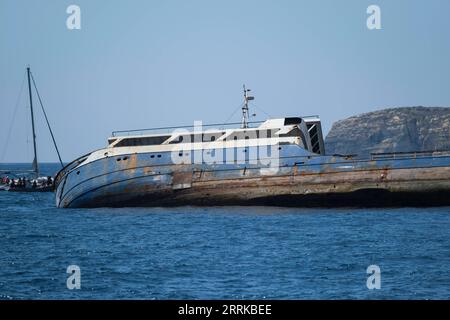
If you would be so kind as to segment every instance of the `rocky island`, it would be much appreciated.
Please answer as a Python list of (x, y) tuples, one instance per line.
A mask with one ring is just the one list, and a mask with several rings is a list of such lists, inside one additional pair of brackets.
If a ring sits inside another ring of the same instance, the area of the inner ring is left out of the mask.
[(372, 153), (395, 152), (426, 151), (450, 150), (450, 108), (438, 107), (404, 107), (400, 108), (392, 108), (366, 113), (335, 122), (325, 140), (325, 149), (327, 154), (356, 154), (360, 156), (366, 156)]

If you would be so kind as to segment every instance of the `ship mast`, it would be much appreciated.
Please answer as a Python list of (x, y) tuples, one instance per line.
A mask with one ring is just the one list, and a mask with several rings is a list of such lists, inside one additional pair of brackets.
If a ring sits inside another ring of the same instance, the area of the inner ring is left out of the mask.
[(28, 65), (27, 70), (28, 82), (28, 86), (30, 105), (31, 117), (32, 127), (33, 145), (34, 153), (34, 157), (32, 165), (33, 170), (35, 173), (37, 179), (39, 176), (39, 169), (37, 159), (36, 137), (35, 130), (34, 116), (32, 99), (32, 95), (30, 77), (30, 68)]
[(252, 96), (248, 96), (248, 92), (252, 91), (251, 90), (246, 88), (245, 84), (243, 85), (244, 95), (244, 104), (242, 108), (242, 121), (241, 128), (248, 128), (248, 122), (249, 116), (248, 112), (249, 110), (248, 105), (248, 101), (254, 100), (254, 97)]

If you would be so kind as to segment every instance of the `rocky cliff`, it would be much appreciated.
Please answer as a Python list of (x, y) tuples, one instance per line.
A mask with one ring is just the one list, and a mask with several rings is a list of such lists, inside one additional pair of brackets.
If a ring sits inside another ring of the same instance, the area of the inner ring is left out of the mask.
[(441, 150), (450, 150), (450, 108), (426, 107), (407, 107), (387, 109), (358, 115), (334, 123), (325, 140), (326, 154), (357, 154), (361, 156), (376, 152), (395, 152)]

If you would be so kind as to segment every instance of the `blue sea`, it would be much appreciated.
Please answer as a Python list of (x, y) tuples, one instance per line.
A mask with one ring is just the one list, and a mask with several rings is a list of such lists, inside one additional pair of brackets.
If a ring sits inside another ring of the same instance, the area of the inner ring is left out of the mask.
[[(262, 207), (220, 207), (61, 209), (55, 208), (54, 193), (18, 193), (0, 192), (0, 299), (450, 299), (450, 208), (344, 209), (318, 209)], [(67, 289), (67, 267), (74, 264), (80, 268), (80, 289)], [(367, 284), (369, 265), (378, 265), (380, 289), (368, 289)], [(52, 163), (42, 166), (43, 174), (53, 174), (58, 167)]]

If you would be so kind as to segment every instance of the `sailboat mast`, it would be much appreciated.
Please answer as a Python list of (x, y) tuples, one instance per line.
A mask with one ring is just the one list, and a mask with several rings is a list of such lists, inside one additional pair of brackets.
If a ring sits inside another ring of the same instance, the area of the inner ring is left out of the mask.
[(28, 84), (30, 105), (31, 117), (32, 127), (33, 145), (34, 153), (34, 157), (32, 165), (32, 167), (35, 173), (37, 179), (39, 176), (39, 169), (37, 159), (36, 137), (35, 130), (34, 116), (32, 98), (31, 84), (30, 77), (30, 67), (27, 67)]

